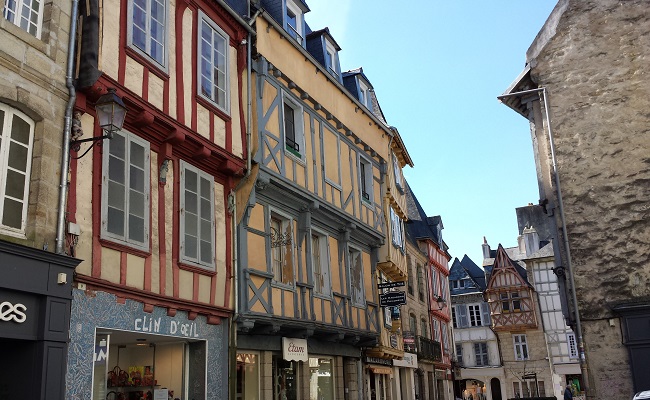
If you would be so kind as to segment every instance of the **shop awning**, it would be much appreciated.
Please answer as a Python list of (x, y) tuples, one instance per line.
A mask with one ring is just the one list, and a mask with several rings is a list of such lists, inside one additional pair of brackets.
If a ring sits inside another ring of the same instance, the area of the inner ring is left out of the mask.
[(370, 365), (369, 370), (376, 374), (386, 374), (388, 375), (392, 374), (392, 369), (387, 367), (377, 367), (371, 366)]

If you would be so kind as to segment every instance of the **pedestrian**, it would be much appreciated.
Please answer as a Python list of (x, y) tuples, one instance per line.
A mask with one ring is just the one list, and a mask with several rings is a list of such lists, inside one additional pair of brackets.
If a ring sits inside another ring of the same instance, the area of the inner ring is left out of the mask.
[(565, 388), (564, 395), (564, 400), (571, 400), (573, 399), (573, 395), (569, 385), (567, 384)]

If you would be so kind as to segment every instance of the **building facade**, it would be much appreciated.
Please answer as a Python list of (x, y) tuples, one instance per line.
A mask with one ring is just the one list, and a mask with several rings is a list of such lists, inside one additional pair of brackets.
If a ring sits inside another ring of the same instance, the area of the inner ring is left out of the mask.
[(342, 74), (338, 60), (339, 46), (326, 28), (313, 32), (306, 23), (307, 3), (290, 0), (268, 0), (260, 3), (253, 22), (256, 33), (252, 50), (252, 129), (251, 140), (252, 168), (238, 187), (235, 205), (237, 218), (236, 247), (237, 282), (236, 287), (236, 397), (246, 399), (336, 399), (351, 398), (394, 399), (401, 387), (394, 382), (393, 358), (403, 358), (402, 333), (393, 330), (393, 307), (380, 308), (378, 283), (406, 280), (403, 224), (405, 209), (396, 179), (403, 180), (401, 168), (412, 163), (397, 131), (386, 124), (367, 78), (358, 74)]
[[(65, 252), (83, 260), (76, 270), (65, 398), (152, 398), (157, 397), (228, 399), (228, 370), (229, 324), (233, 308), (232, 218), (228, 205), (235, 182), (246, 170), (246, 45), (250, 28), (240, 16), (247, 3), (143, 1), (80, 2), (80, 29), (73, 140), (100, 139), (71, 143), (70, 180), (66, 213)], [(119, 97), (127, 109), (122, 130), (102, 128), (101, 102), (105, 94)]]
[(497, 400), (504, 399), (506, 381), (497, 334), (492, 330), (489, 303), (485, 300), (486, 280), (484, 271), (466, 255), (460, 260), (456, 257), (450, 269), (449, 280), (452, 307), (452, 319), (455, 350), (455, 396), (468, 400), (470, 393), (473, 399), (486, 400)]
[(64, 399), (66, 360), (69, 343), (69, 326), (73, 276), (80, 260), (55, 253), (58, 221), (65, 211), (59, 205), (61, 170), (62, 151), (66, 117), (69, 113), (70, 83), (66, 78), (74, 65), (68, 59), (69, 50), (74, 44), (70, 34), (74, 10), (72, 1), (16, 2), (2, 2), (2, 15), (0, 19), (0, 136), (0, 288), (0, 350), (3, 366), (0, 376), (0, 398)]
[(526, 53), (526, 68), (499, 99), (530, 122), (541, 204), (557, 228), (555, 236), (558, 251), (555, 260), (560, 282), (568, 287), (566, 315), (575, 331), (588, 397), (600, 399), (630, 397), (636, 392), (650, 389), (649, 370), (650, 332), (644, 328), (650, 320), (649, 285), (650, 267), (647, 262), (650, 240), (647, 210), (643, 203), (650, 193), (646, 182), (650, 174), (647, 157), (650, 148), (647, 87), (645, 76), (649, 67), (640, 58), (649, 51), (647, 2), (602, 0), (589, 2), (561, 0)]

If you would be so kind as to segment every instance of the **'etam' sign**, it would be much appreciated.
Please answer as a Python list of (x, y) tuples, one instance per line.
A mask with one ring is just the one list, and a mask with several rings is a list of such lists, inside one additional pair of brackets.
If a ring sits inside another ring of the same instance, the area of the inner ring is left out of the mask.
[(294, 360), (299, 361), (308, 361), (307, 343), (307, 339), (286, 338), (282, 338), (283, 342), (283, 358), (288, 361)]

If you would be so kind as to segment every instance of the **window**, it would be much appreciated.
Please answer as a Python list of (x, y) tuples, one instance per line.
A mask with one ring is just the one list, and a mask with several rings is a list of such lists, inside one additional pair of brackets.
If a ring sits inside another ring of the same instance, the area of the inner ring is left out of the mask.
[(129, 0), (129, 27), (128, 38), (130, 47), (147, 58), (164, 68), (166, 65), (166, 50), (167, 4), (167, 0)]
[(509, 313), (510, 311), (510, 305), (508, 293), (500, 293), (500, 297), (502, 306), (502, 312), (505, 313)]
[(414, 295), (414, 282), (415, 278), (414, 274), (412, 270), (412, 262), (411, 255), (407, 253), (406, 257), (407, 261), (407, 271), (408, 275), (407, 279), (408, 287), (408, 294), (413, 295)]
[(463, 304), (459, 304), (461, 305), (452, 306), (455, 311), (453, 314), (456, 316), (457, 326), (459, 328), (465, 328), (469, 327), (468, 309), (467, 305)]
[(314, 292), (322, 295), (329, 296), (331, 295), (331, 286), (329, 274), (329, 258), (327, 240), (327, 236), (316, 234), (312, 234), (312, 263), (314, 283)]
[(477, 303), (473, 305), (469, 305), (468, 307), (470, 323), (471, 326), (480, 326), (482, 325), (481, 318), (481, 312), (480, 307)]
[(325, 61), (327, 69), (338, 81), (339, 79), (338, 64), (338, 60), (337, 51), (334, 45), (327, 40), (325, 40)]
[(443, 347), (445, 354), (449, 354), (450, 350), (449, 341), (450, 343), (449, 338), (448, 333), (449, 335), (447, 323), (441, 323), (442, 337)]
[(421, 324), (420, 335), (424, 337), (428, 337), (428, 325), (426, 319), (422, 318), (420, 322)]
[(459, 365), (462, 366), (464, 365), (463, 359), (462, 344), (458, 343), (455, 345), (456, 353), (456, 359)]
[(335, 400), (334, 375), (334, 363), (333, 358), (327, 357), (309, 357), (309, 370), (310, 382), (309, 386), (310, 394), (309, 399), (327, 400)]
[(522, 311), (521, 299), (518, 292), (514, 292), (510, 293), (500, 293), (500, 298), (502, 306), (502, 313), (520, 312)]
[(365, 301), (364, 284), (363, 275), (362, 256), (360, 251), (352, 249), (350, 249), (349, 253), (350, 285), (352, 304), (356, 306), (365, 306)]
[(403, 187), (401, 171), (399, 161), (395, 153), (393, 153), (393, 163), (395, 182), (396, 187), (401, 191), (403, 191)]
[(292, 222), (290, 219), (284, 218), (272, 212), (270, 223), (270, 239), (272, 270), (275, 282), (279, 283), (292, 285), (294, 281), (293, 278), (293, 237)]
[(4, 104), (0, 103), (0, 213), (1, 219), (0, 228), (5, 233), (16, 236), (23, 236), (26, 224), (33, 140), (35, 124), (31, 119), (21, 112)]
[(5, 5), (3, 11), (3, 17), (10, 22), (18, 26), (32, 35), (40, 39), (41, 35), (41, 31), (43, 14), (43, 0), (5, 0)]
[(214, 197), (214, 178), (206, 173), (184, 162), (181, 162), (181, 214), (180, 218), (181, 256), (181, 261), (209, 269), (215, 270), (215, 257), (214, 250), (215, 246)]
[(413, 335), (416, 335), (417, 333), (417, 319), (415, 315), (414, 314), (410, 314), (409, 317), (409, 328)]
[(576, 338), (574, 333), (567, 333), (568, 352), (571, 359), (577, 359), (578, 357), (577, 344)]
[(361, 197), (363, 202), (370, 204), (372, 204), (373, 184), (373, 171), (371, 162), (359, 155), (359, 171), (360, 179)]
[(451, 308), (452, 314), (452, 320), (453, 328), (458, 328), (459, 326), (457, 321), (456, 312), (456, 308), (459, 306), (454, 306)]
[(229, 112), (228, 101), (229, 101), (228, 82), (228, 55), (229, 37), (220, 28), (201, 13), (200, 18), (199, 49), (198, 72), (200, 77), (199, 82), (200, 86), (199, 91), (200, 94), (225, 112)]
[(285, 94), (283, 105), (284, 138), (286, 150), (291, 154), (302, 159), (303, 157), (302, 149), (304, 145), (303, 122), (303, 113), (302, 108)]
[(424, 271), (422, 266), (421, 265), (417, 265), (416, 270), (417, 268), (417, 278), (419, 295), (419, 299), (421, 302), (425, 301), (425, 286)]
[(303, 44), (303, 18), (302, 11), (295, 2), (291, 0), (287, 0), (286, 9), (286, 29), (290, 36), (294, 38), (302, 47)]
[(489, 366), (488, 355), (488, 348), (486, 342), (475, 342), (474, 345), (474, 349), (476, 362), (476, 366)]
[(394, 245), (400, 248), (403, 248), (403, 236), (402, 221), (398, 214), (391, 207), (390, 212), (392, 231), (392, 241)]
[(529, 360), (528, 347), (527, 349), (526, 335), (522, 334), (517, 335), (513, 335), (513, 339), (515, 356), (515, 360), (519, 361), (524, 360)]
[(150, 186), (150, 151), (148, 142), (129, 132), (123, 130), (114, 134), (112, 139), (104, 143), (102, 178), (102, 222), (101, 234), (103, 238), (122, 243), (143, 250), (149, 250)]
[(371, 111), (372, 111), (372, 100), (370, 94), (370, 90), (368, 86), (363, 82), (359, 80), (359, 101)]

